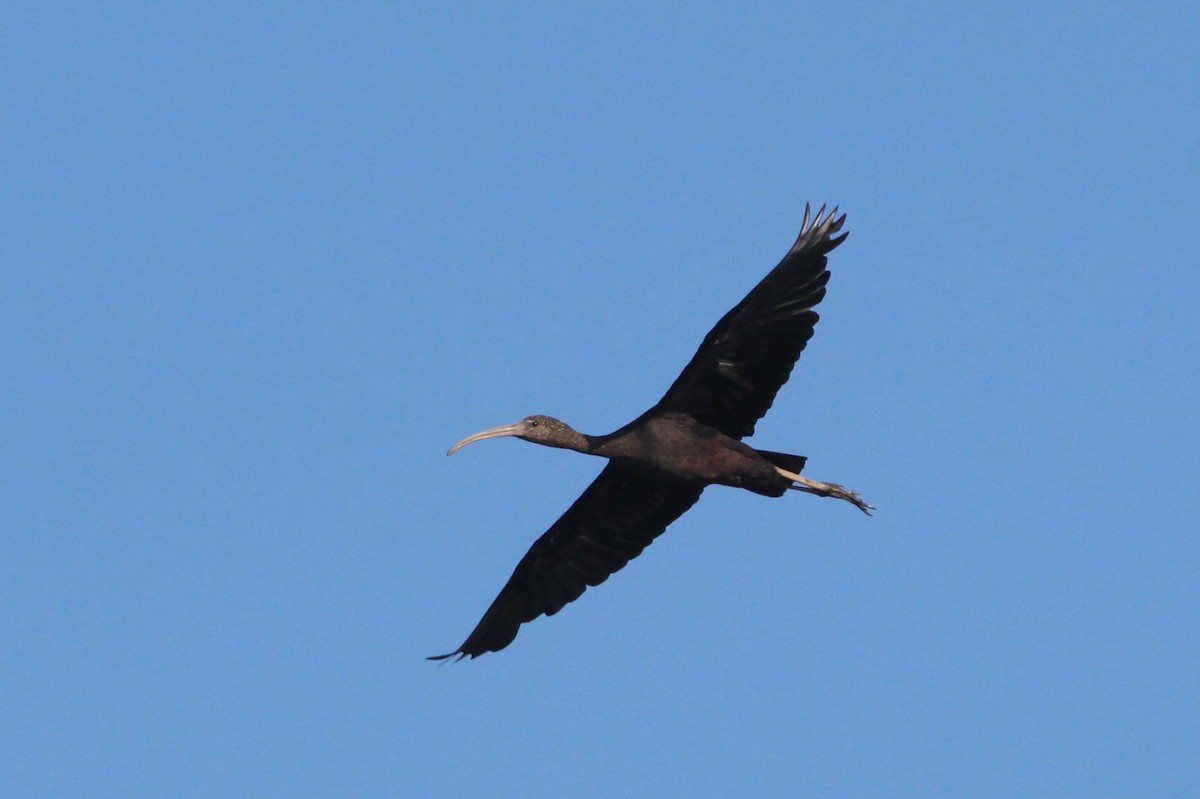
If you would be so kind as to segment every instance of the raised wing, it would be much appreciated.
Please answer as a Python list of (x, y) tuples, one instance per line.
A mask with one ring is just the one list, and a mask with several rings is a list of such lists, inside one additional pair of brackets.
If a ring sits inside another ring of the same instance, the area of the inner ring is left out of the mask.
[(808, 205), (798, 240), (779, 264), (709, 332), (697, 352), (653, 411), (685, 412), (701, 422), (737, 439), (753, 434), (756, 422), (766, 413), (806, 345), (819, 318), (813, 308), (823, 299), (829, 275), (826, 254), (840, 244), (848, 234), (834, 237), (845, 221), (845, 215), (838, 217), (836, 208), (826, 216), (824, 205), (810, 224)]
[(534, 543), (472, 633), (455, 652), (430, 658), (436, 661), (456, 656), (474, 658), (487, 652), (502, 650), (514, 640), (520, 626), (543, 614), (552, 615), (580, 596), (588, 586), (597, 586), (639, 554), (676, 519), (697, 501), (704, 487), (646, 477), (627, 466), (612, 461), (555, 524)]

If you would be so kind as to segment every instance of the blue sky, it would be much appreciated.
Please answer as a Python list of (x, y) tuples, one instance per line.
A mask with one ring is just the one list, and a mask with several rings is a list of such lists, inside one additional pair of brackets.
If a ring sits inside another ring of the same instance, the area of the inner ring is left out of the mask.
[[(820, 4), (550, 4), (155, 6), (11, 6), (0, 15), (0, 423), (0, 792), (9, 797), (244, 796), (1195, 796), (1200, 789), (1200, 613), (1197, 211), (1200, 198), (1200, 15), (1191, 4)], [(600, 461), (513, 441), (487, 442), (445, 459), (448, 446), (471, 431), (546, 412), (594, 434), (613, 430), (658, 400), (708, 330), (788, 249), (808, 201), (841, 205), (849, 220), (814, 340), (751, 443), (809, 456), (808, 474), (854, 487), (880, 509), (870, 520), (845, 504), (796, 494), (777, 501), (717, 487), (627, 569), (556, 616), (527, 625), (508, 651), (441, 668), (423, 659), (459, 645), (530, 544), (598, 473)]]

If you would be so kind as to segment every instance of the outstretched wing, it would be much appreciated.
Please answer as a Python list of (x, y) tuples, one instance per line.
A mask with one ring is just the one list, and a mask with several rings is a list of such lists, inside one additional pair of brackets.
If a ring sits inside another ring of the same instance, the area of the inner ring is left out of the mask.
[(507, 647), (514, 639), (520, 626), (543, 614), (552, 615), (580, 596), (588, 586), (597, 586), (639, 554), (676, 519), (697, 501), (704, 486), (672, 482), (648, 477), (627, 466), (611, 462), (554, 525), (534, 543), (472, 633), (455, 652), (429, 659), (473, 657)]
[(729, 436), (740, 439), (753, 433), (756, 422), (766, 413), (806, 345), (819, 318), (813, 308), (823, 299), (829, 275), (826, 255), (846, 238), (846, 234), (834, 237), (845, 221), (845, 215), (838, 217), (836, 208), (825, 217), (823, 206), (810, 224), (808, 206), (798, 240), (779, 264), (707, 334), (702, 345), (656, 407), (656, 411), (683, 412)]

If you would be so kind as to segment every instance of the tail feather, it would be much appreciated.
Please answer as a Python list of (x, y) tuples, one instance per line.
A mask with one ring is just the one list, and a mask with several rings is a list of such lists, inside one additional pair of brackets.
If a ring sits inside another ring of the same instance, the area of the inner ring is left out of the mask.
[(797, 474), (801, 473), (806, 463), (806, 457), (795, 455), (762, 450), (757, 450), (760, 455), (772, 464)]

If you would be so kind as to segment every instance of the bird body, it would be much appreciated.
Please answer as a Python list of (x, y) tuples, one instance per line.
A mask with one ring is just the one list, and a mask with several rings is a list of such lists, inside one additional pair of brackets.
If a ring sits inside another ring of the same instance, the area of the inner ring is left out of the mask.
[(591, 453), (644, 468), (662, 478), (703, 485), (717, 484), (743, 488), (768, 496), (777, 497), (785, 493), (791, 481), (781, 476), (773, 464), (756, 450), (748, 445), (696, 420), (686, 413), (667, 413), (643, 418), (601, 439)]
[(836, 235), (846, 218), (819, 211), (811, 223), (807, 207), (800, 235), (786, 257), (710, 331), (687, 366), (656, 405), (629, 424), (608, 435), (585, 435), (552, 416), (530, 416), (515, 424), (485, 430), (460, 441), (447, 454), (484, 439), (513, 436), (531, 442), (608, 458), (609, 464), (573, 505), (535, 542), (467, 640), (455, 652), (430, 659), (473, 657), (508, 646), (522, 624), (544, 614), (551, 615), (625, 566), (695, 502), (708, 484), (741, 488), (770, 497), (783, 496), (789, 489), (847, 500), (869, 515), (871, 508), (857, 494), (839, 485), (801, 477), (805, 457), (756, 449), (742, 442), (769, 408), (811, 336), (818, 317), (813, 308), (823, 299), (828, 276), (826, 255), (846, 237)]

